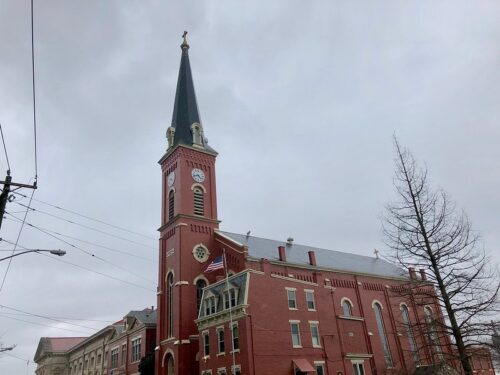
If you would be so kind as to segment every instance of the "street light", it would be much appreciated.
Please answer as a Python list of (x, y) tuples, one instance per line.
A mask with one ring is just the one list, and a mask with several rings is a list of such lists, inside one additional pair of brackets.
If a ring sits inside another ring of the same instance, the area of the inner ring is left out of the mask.
[(16, 254), (12, 255), (2, 258), (0, 258), (0, 262), (1, 261), (11, 258), (21, 255), (35, 252), (35, 253), (48, 252), (54, 255), (60, 256), (64, 256), (66, 253), (66, 251), (58, 249), (56, 250), (35, 249), (28, 249), (28, 250), (20, 252)]

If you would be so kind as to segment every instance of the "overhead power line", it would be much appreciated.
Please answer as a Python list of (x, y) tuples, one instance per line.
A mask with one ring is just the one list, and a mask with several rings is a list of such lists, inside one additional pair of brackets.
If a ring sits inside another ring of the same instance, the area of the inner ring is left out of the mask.
[[(106, 259), (96, 255), (91, 252), (69, 242), (34, 225), (28, 222), (24, 222), (29, 226), (47, 235), (60, 241), (69, 246), (82, 252), (87, 255), (92, 257), (102, 262), (112, 266), (128, 273), (136, 277), (149, 282), (156, 285), (156, 282), (151, 280), (124, 267), (122, 267), (113, 262), (109, 261)], [(13, 215), (5, 212), (10, 216), (20, 221), (20, 219)], [(10, 242), (8, 240), (2, 239), (6, 242)]]
[(33, 109), (33, 115), (34, 137), (34, 149), (35, 171), (35, 180), (34, 184), (36, 187), (38, 175), (37, 160), (37, 132), (36, 109), (36, 100), (35, 77), (35, 65), (34, 42), (34, 23), (33, 0), (31, 0), (31, 40), (32, 74), (32, 87)]
[(9, 172), (11, 169), (10, 164), (7, 151), (4, 137), (3, 132), (3, 130), (1, 124), (0, 122), (0, 129), (2, 140), (4, 150), (7, 164)]
[[(30, 205), (35, 191), (33, 188), (32, 192), (26, 211), (22, 220), (21, 219), (21, 224), (14, 247), (12, 251), (12, 255), (14, 255), (15, 251), (17, 248), (19, 240), (26, 222), (26, 218), (29, 211)], [(3, 277), (2, 282), (0, 286), (0, 294), (3, 289), (7, 276), (9, 272), (13, 257), (12, 257), (10, 258), (9, 258), (7, 267)]]
[(68, 219), (52, 214), (42, 210), (36, 209), (32, 207), (28, 207), (24, 204), (17, 202), (13, 202), (23, 207), (27, 208), (33, 212), (37, 212), (69, 223), (75, 225), (94, 231), (98, 233), (104, 234), (108, 236), (141, 246), (151, 249), (155, 250), (157, 249), (148, 245), (119, 236), (113, 234), (87, 225), (72, 221)]
[[(53, 326), (46, 324), (34, 322), (27, 320), (20, 319), (12, 317), (0, 315), (0, 318), (8, 319), (22, 322), (35, 325), (56, 329), (77, 333), (84, 334), (88, 334), (88, 332), (59, 327)], [(97, 331), (97, 328), (93, 330)]]
[(38, 226), (39, 228), (56, 235), (75, 240), (84, 243), (94, 246), (102, 248), (107, 250), (110, 251), (122, 254), (127, 256), (132, 257), (146, 261), (152, 263), (156, 263), (156, 261), (133, 253), (122, 250), (117, 249), (102, 245), (76, 237), (64, 234)]
[[(153, 289), (132, 282), (101, 272), (71, 262), (64, 260), (59, 257), (55, 257), (42, 253), (37, 253), (37, 254), (48, 257), (50, 259), (71, 265), (78, 268), (97, 274), (113, 280), (117, 281), (149, 291), (153, 291)], [(30, 224), (30, 223), (26, 223), (26, 225), (37, 228)], [(26, 249), (26, 247), (19, 245), (19, 247)], [(7, 242), (6, 238), (2, 240)], [(19, 220), (18, 218), (15, 219)]]
[[(50, 316), (50, 318), (61, 320), (69, 321), (73, 321), (94, 322), (111, 324), (115, 322), (116, 321), (107, 320), (95, 319), (75, 318), (70, 317)], [(26, 313), (10, 312), (0, 312), (0, 313), (4, 315), (19, 316), (23, 316), (27, 315)], [(0, 306), (1, 307), (9, 308), (7, 306)]]
[[(120, 226), (115, 225), (100, 219), (97, 219), (87, 215), (79, 213), (73, 210), (66, 208), (38, 199), (33, 199), (35, 202), (40, 203), (62, 211), (76, 215), (83, 218), (103, 224), (118, 230), (130, 233), (135, 235), (154, 240), (157, 240), (157, 238), (150, 236), (137, 232), (131, 230)], [(27, 199), (27, 195), (17, 192), (13, 192), (13, 193), (23, 197)]]
[[(76, 327), (94, 330), (99, 330), (94, 327), (87, 326), (74, 323), (72, 323), (51, 317), (43, 315), (31, 313), (29, 312), (14, 308), (3, 305), (0, 305), (0, 308), (4, 308), (10, 310), (22, 313), (26, 315), (26, 316), (30, 316), (45, 319), (59, 323), (63, 323), (69, 325), (75, 326)], [(4, 314), (1, 311), (0, 314)]]

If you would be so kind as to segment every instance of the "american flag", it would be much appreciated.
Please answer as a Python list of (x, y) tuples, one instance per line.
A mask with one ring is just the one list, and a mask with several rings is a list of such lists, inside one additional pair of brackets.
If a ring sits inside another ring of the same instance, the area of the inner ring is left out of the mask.
[(223, 269), (224, 268), (223, 257), (222, 255), (214, 259), (209, 265), (205, 271), (206, 272), (211, 272), (219, 269)]

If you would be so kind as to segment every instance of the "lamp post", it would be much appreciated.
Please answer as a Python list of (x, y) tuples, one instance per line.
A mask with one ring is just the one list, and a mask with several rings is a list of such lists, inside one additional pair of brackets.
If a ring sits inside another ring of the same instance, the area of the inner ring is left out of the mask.
[(35, 253), (48, 252), (54, 255), (60, 256), (64, 256), (66, 253), (66, 251), (58, 249), (56, 250), (35, 249), (34, 249), (29, 249), (25, 251), (24, 251), (2, 258), (0, 258), (0, 261), (6, 260), (17, 256), (29, 253)]

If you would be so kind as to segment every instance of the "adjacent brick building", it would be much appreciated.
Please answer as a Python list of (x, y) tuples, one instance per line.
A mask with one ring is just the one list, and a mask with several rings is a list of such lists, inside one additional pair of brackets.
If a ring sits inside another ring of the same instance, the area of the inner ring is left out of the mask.
[[(435, 299), (430, 297), (425, 307), (417, 306), (411, 298), (403, 298), (399, 292), (418, 274), (413, 269), (410, 275), (378, 257), (368, 257), (298, 245), (291, 240), (276, 241), (220, 231), (217, 204), (215, 162), (218, 153), (208, 144), (198, 110), (188, 52), (189, 46), (184, 39), (171, 127), (167, 129), (167, 151), (159, 161), (162, 173), (162, 211), (160, 233), (158, 287), (158, 313), (156, 363), (156, 375), (189, 374), (215, 375), (240, 374), (276, 375), (295, 374), (373, 375), (414, 373), (416, 369), (429, 369), (431, 364), (440, 363), (452, 353), (449, 337), (436, 337), (432, 331), (432, 320), (444, 318)], [(221, 270), (210, 273), (204, 271), (213, 260), (223, 255), (227, 260), (229, 278), (225, 279)], [(413, 329), (411, 323), (428, 322), (427, 329)], [(493, 375), (490, 365), (484, 374)], [(234, 188), (252, 189), (245, 185)], [(448, 366), (458, 366), (450, 360)], [(423, 270), (419, 277), (425, 277)]]
[(157, 317), (156, 310), (148, 308), (140, 311), (131, 311), (121, 320), (102, 329), (90, 337), (41, 337), (34, 359), (37, 364), (36, 375), (139, 375), (138, 365), (141, 359), (154, 352), (156, 336), (156, 321)]

